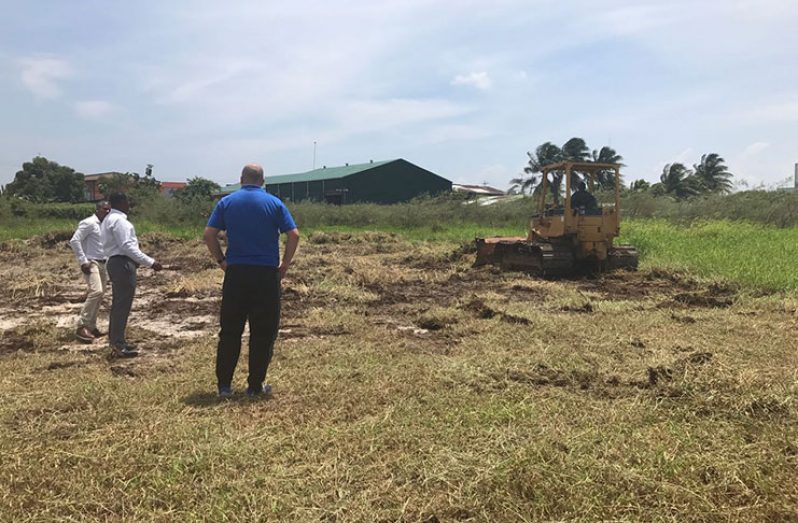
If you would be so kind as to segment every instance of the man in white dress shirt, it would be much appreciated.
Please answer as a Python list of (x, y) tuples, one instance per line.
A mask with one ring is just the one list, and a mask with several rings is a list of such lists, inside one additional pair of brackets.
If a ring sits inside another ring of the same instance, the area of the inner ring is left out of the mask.
[(109, 342), (114, 355), (124, 357), (132, 357), (138, 355), (138, 351), (126, 341), (125, 334), (128, 318), (132, 305), (136, 284), (136, 269), (141, 265), (160, 271), (163, 267), (151, 257), (143, 253), (140, 249), (133, 224), (126, 218), (130, 208), (127, 196), (121, 192), (110, 196), (109, 201), (111, 210), (102, 223), (101, 229), (105, 254), (108, 258), (107, 269), (112, 286), (112, 302), (109, 325)]
[(78, 318), (76, 336), (80, 341), (91, 343), (96, 338), (103, 336), (96, 324), (97, 315), (102, 301), (107, 282), (106, 261), (102, 245), (100, 233), (100, 224), (111, 209), (108, 201), (101, 201), (96, 204), (96, 212), (80, 222), (69, 243), (75, 254), (87, 286), (87, 296)]

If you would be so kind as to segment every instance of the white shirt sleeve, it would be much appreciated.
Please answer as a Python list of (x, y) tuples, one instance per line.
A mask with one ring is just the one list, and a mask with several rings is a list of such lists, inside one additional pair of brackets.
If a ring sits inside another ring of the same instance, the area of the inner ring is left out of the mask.
[(145, 254), (140, 250), (135, 232), (134, 226), (126, 220), (118, 220), (114, 225), (111, 231), (114, 237), (124, 254), (140, 265), (150, 267), (156, 262), (153, 258)]
[(87, 234), (90, 233), (91, 225), (82, 220), (69, 242), (70, 245), (75, 254), (77, 260), (80, 265), (86, 264), (90, 261), (84, 251), (82, 243)]

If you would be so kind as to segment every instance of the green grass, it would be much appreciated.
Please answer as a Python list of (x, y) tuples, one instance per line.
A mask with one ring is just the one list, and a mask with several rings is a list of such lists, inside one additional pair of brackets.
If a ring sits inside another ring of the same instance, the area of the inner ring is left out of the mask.
[[(0, 241), (15, 239), (26, 239), (57, 231), (70, 231), (76, 228), (78, 221), (70, 219), (52, 218), (42, 219), (14, 218), (3, 222), (0, 226)], [(202, 236), (202, 228), (188, 225), (176, 226), (169, 226), (155, 223), (145, 220), (140, 221), (134, 221), (138, 235), (154, 232), (162, 232), (183, 239), (197, 238)]]
[(182, 225), (178, 226), (157, 224), (150, 221), (143, 220), (135, 223), (136, 230), (138, 235), (154, 232), (164, 233), (182, 239), (194, 239), (201, 238), (203, 233), (203, 227), (188, 225)]
[(0, 226), (0, 241), (15, 239), (24, 239), (45, 234), (52, 231), (68, 229), (76, 227), (77, 223), (73, 220), (63, 219), (38, 219), (34, 220), (28, 219), (15, 218), (4, 220)]
[(776, 227), (742, 222), (716, 221), (706, 221), (688, 225), (673, 224), (662, 220), (628, 220), (624, 223), (621, 241), (636, 246), (645, 265), (679, 267), (701, 276), (725, 278), (750, 288), (769, 291), (798, 289), (798, 274), (795, 269), (795, 264), (798, 259), (798, 228), (781, 229)]

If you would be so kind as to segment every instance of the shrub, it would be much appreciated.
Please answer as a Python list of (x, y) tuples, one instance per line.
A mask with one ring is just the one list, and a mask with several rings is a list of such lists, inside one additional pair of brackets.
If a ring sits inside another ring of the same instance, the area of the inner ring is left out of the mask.
[(35, 203), (19, 198), (9, 197), (7, 198), (0, 198), (0, 217), (37, 218), (51, 218), (60, 219), (81, 220), (95, 211), (95, 205), (91, 203), (80, 204), (60, 203)]

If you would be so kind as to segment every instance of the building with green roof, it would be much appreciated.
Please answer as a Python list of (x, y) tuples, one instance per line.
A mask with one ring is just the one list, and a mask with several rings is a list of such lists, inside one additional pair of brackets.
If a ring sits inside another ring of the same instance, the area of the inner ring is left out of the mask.
[[(265, 190), (285, 201), (296, 201), (309, 200), (340, 204), (361, 202), (382, 203), (396, 203), (406, 201), (424, 194), (434, 195), (451, 190), (452, 184), (449, 180), (409, 162), (403, 159), (392, 160), (334, 167), (325, 167), (301, 173), (270, 176), (266, 175)], [(224, 196), (240, 188), (240, 183), (223, 187), (219, 196)]]

